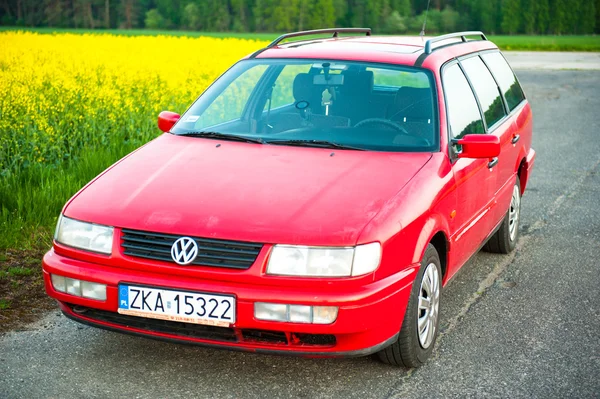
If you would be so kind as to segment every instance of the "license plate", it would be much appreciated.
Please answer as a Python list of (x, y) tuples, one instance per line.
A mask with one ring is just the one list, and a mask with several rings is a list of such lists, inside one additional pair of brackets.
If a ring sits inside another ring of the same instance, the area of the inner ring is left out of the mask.
[(119, 302), (118, 313), (127, 315), (181, 322), (227, 327), (235, 322), (235, 297), (226, 295), (191, 292), (121, 284), (119, 284)]

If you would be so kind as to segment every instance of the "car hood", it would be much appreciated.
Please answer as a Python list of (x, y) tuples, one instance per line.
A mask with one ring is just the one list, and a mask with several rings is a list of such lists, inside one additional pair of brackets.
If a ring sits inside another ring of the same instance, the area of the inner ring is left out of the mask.
[(389, 199), (398, 192), (432, 156), (428, 153), (394, 153), (267, 145), (177, 136), (164, 134), (110, 167), (76, 195), (64, 210), (66, 216), (85, 221), (118, 227), (175, 234), (258, 242), (315, 245), (355, 245), (363, 229)]

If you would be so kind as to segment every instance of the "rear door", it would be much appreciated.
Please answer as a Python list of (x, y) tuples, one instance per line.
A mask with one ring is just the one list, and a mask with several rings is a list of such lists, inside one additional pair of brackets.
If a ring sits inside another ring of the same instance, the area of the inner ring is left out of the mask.
[(496, 179), (494, 193), (494, 206), (491, 211), (493, 216), (492, 229), (504, 217), (512, 191), (514, 170), (518, 151), (512, 143), (515, 127), (508, 116), (508, 112), (501, 92), (496, 81), (478, 54), (462, 58), (460, 62), (473, 88), (481, 108), (487, 133), (498, 137), (501, 144), (501, 152), (497, 158), (498, 162), (496, 166)]
[(501, 94), (508, 117), (496, 126), (491, 126), (491, 133), (499, 136), (502, 147), (500, 158), (496, 197), (498, 202), (497, 211), (498, 221), (504, 216), (509, 206), (512, 194), (512, 190), (518, 170), (520, 158), (520, 154), (524, 154), (523, 147), (525, 141), (529, 135), (523, 131), (526, 125), (531, 129), (531, 120), (529, 111), (527, 107), (528, 118), (520, 118), (521, 114), (525, 109), (526, 102), (524, 93), (514, 73), (502, 55), (497, 51), (482, 53), (481, 57), (492, 74), (497, 87)]
[[(496, 175), (494, 166), (489, 167), (490, 159), (469, 159), (465, 158), (457, 159), (452, 155), (453, 161), (452, 165), (457, 193), (457, 207), (451, 226), (451, 238), (453, 253), (453, 261), (449, 263), (449, 276), (453, 275), (459, 265), (461, 265), (478, 249), (493, 227), (493, 219), (490, 211), (492, 207), (496, 184)], [(456, 61), (444, 67), (442, 73), (442, 81), (448, 119), (448, 128), (452, 139), (458, 139), (467, 134), (485, 134), (485, 128), (478, 103), (470, 85), (460, 66)], [(461, 150), (457, 145), (450, 151), (455, 153)]]

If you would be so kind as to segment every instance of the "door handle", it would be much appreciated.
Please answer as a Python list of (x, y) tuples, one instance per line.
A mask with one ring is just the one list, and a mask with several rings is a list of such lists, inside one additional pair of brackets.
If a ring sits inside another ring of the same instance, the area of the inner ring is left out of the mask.
[(513, 136), (511, 143), (512, 141), (512, 144), (516, 144), (519, 140), (520, 139), (520, 135), (516, 134), (518, 135)]
[(497, 165), (499, 161), (498, 157), (495, 157), (491, 159), (488, 164), (488, 168), (490, 169)]

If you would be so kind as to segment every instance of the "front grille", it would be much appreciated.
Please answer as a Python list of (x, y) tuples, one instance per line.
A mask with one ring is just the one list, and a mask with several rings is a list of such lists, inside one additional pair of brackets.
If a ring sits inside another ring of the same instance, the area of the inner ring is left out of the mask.
[[(247, 269), (253, 264), (264, 244), (205, 238), (189, 237), (194, 239), (198, 246), (198, 255), (189, 265), (195, 265), (241, 269)], [(183, 236), (122, 229), (122, 245), (125, 255), (174, 263), (171, 254), (171, 248), (175, 241)]]
[(335, 335), (323, 334), (289, 333), (290, 332), (246, 329), (238, 329), (172, 321), (126, 315), (113, 312), (69, 304), (66, 304), (74, 314), (96, 321), (100, 321), (123, 327), (135, 328), (143, 331), (167, 334), (174, 336), (209, 340), (223, 342), (237, 342), (278, 345), (294, 347), (305, 346), (315, 346), (328, 347), (335, 346), (336, 340)]
[(288, 344), (288, 340), (286, 335), (284, 332), (270, 331), (256, 330), (244, 329), (242, 331), (242, 335), (245, 341), (251, 341), (269, 343), (275, 343)]
[(297, 339), (300, 344), (308, 345), (323, 346), (332, 346), (336, 344), (336, 339), (334, 335), (326, 334), (316, 334), (300, 333), (296, 333), (292, 335), (292, 339)]

